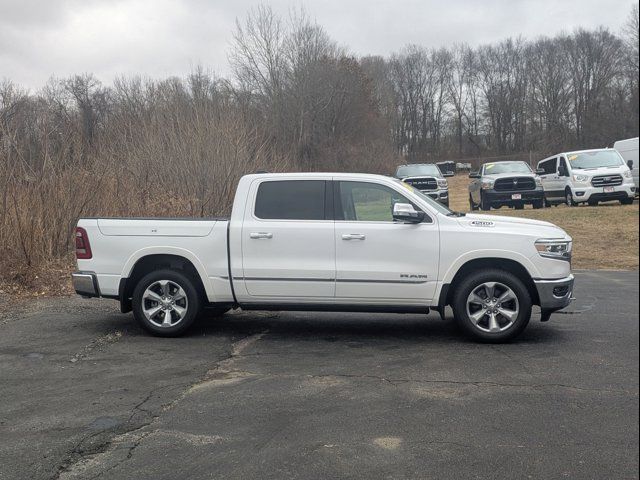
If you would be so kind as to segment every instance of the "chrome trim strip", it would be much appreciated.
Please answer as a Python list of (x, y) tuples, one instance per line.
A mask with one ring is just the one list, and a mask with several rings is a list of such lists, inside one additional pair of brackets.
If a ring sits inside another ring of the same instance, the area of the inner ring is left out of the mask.
[(247, 281), (279, 281), (286, 282), (284, 281), (295, 282), (327, 282), (350, 283), (371, 283), (394, 284), (422, 284), (427, 283), (427, 280), (376, 280), (354, 279), (334, 279), (312, 278), (296, 278), (274, 277), (233, 277), (234, 281), (244, 280)]

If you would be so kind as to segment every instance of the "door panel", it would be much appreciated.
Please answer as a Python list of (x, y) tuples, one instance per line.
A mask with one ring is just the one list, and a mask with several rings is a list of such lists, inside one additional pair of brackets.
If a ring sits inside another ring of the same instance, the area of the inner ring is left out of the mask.
[[(541, 163), (540, 168), (545, 168), (545, 174), (540, 176), (542, 181), (544, 191), (547, 198), (563, 198), (562, 188), (560, 186), (560, 178), (557, 171), (558, 165), (558, 157)], [(557, 193), (559, 189), (561, 193)]]
[(378, 304), (429, 304), (435, 292), (439, 258), (439, 232), (436, 223), (407, 224), (392, 221), (391, 211), (394, 203), (413, 203), (400, 193), (388, 187), (364, 182), (335, 182), (336, 192), (335, 202), (337, 219), (335, 225), (336, 259), (336, 298), (351, 298), (361, 303)]
[[(335, 293), (335, 256), (334, 223), (325, 212), (326, 206), (326, 184), (331, 182), (306, 180), (302, 181), (266, 181), (257, 186), (256, 207), (247, 209), (242, 229), (243, 281), (249, 295), (263, 297), (333, 297)], [(257, 218), (262, 217), (287, 217), (283, 218)], [(274, 183), (278, 185), (265, 185)]]

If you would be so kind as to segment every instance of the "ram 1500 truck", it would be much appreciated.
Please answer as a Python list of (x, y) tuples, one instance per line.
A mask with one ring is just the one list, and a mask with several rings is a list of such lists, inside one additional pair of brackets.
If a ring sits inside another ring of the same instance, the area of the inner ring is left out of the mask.
[(570, 270), (572, 240), (564, 231), (550, 223), (526, 219), (456, 213), (407, 184), (390, 177), (365, 174), (292, 173), (246, 175), (239, 181), (230, 219), (80, 218), (75, 234), (78, 271), (71, 275), (76, 292), (85, 297), (104, 297), (119, 300), (123, 312), (133, 311), (134, 317), (147, 331), (160, 336), (178, 336), (190, 327), (204, 307), (221, 314), (235, 307), (245, 310), (293, 310), (428, 313), (431, 308), (444, 315), (445, 306), (451, 306), (456, 319), (464, 330), (480, 341), (501, 342), (514, 338), (529, 324), (533, 304), (541, 307), (541, 319), (547, 321), (551, 313), (570, 304), (574, 280)]

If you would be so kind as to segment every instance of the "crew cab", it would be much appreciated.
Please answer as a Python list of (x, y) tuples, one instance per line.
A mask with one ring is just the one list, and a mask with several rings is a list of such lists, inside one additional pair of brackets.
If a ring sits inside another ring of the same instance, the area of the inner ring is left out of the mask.
[(122, 312), (132, 311), (140, 325), (157, 336), (178, 336), (187, 330), (204, 308), (220, 315), (232, 308), (247, 310), (296, 310), (428, 313), (431, 308), (444, 316), (446, 306), (451, 306), (455, 317), (465, 331), (481, 341), (502, 342), (516, 337), (529, 323), (533, 305), (540, 305), (542, 321), (571, 302), (574, 280), (570, 270), (572, 240), (563, 230), (547, 222), (524, 219), (456, 213), (406, 183), (390, 177), (365, 174), (312, 173), (264, 174), (245, 175), (239, 182), (230, 219), (81, 218), (75, 232), (78, 271), (71, 275), (76, 292), (85, 297), (104, 297), (119, 300)]
[(523, 210), (525, 204), (531, 204), (535, 209), (544, 208), (544, 192), (541, 179), (538, 175), (541, 171), (534, 172), (528, 164), (522, 161), (501, 161), (483, 164), (479, 171), (470, 173), (469, 177), (473, 180), (468, 187), (470, 208), (472, 211), (480, 209), (487, 211), (493, 208), (499, 208), (503, 206), (508, 206)]
[(449, 194), (448, 183), (441, 170), (436, 164), (409, 164), (397, 166), (395, 177), (410, 185), (444, 205), (449, 206)]
[(617, 200), (624, 205), (629, 205), (633, 203), (636, 191), (636, 187), (631, 169), (634, 165), (631, 160), (627, 165), (618, 151), (613, 148), (576, 151), (557, 154), (540, 161), (537, 166), (541, 171), (541, 177), (547, 204), (565, 203), (570, 206), (576, 206), (583, 202), (595, 207), (599, 202)]

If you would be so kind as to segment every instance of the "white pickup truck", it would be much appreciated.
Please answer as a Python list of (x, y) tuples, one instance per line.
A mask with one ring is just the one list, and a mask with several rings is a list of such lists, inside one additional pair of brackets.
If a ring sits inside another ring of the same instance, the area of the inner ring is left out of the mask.
[(409, 185), (389, 177), (365, 174), (292, 173), (245, 175), (239, 182), (230, 219), (83, 218), (78, 221), (75, 236), (78, 271), (71, 275), (76, 292), (82, 296), (112, 298), (120, 301), (122, 312), (132, 311), (137, 321), (152, 334), (175, 337), (186, 331), (205, 307), (221, 314), (235, 307), (245, 310), (293, 310), (428, 313), (431, 308), (443, 314), (449, 304), (462, 328), (478, 340), (490, 342), (510, 341), (528, 325), (533, 305), (540, 306), (542, 321), (571, 302), (574, 280), (570, 267), (572, 240), (563, 230), (549, 223), (527, 219), (455, 213)]

